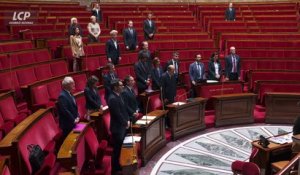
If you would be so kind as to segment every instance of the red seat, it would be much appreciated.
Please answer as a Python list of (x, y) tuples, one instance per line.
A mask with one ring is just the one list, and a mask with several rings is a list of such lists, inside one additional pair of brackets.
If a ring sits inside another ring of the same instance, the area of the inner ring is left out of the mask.
[(61, 80), (57, 80), (59, 81), (54, 81), (47, 84), (48, 93), (51, 101), (55, 101), (57, 100), (60, 93), (62, 89), (61, 84)]
[(7, 133), (11, 132), (10, 131), (14, 126), (14, 122), (10, 121), (5, 122), (2, 116), (1, 111), (0, 114), (0, 126), (1, 136), (1, 140)]
[(33, 111), (38, 110), (40, 108), (46, 108), (55, 106), (55, 103), (51, 101), (50, 102), (50, 97), (48, 93), (47, 85), (43, 85), (39, 86), (32, 88), (31, 93), (32, 98), (32, 102), (31, 107)]
[(26, 113), (20, 113), (17, 109), (14, 100), (12, 96), (8, 96), (8, 97), (1, 100), (0, 101), (0, 111), (5, 122), (9, 121), (14, 122), (15, 125), (19, 123), (24, 119), (26, 118), (28, 114)]
[(97, 137), (94, 131), (91, 127), (89, 127), (85, 135), (85, 140), (87, 145), (86, 147), (87, 151), (88, 159), (89, 160), (93, 159), (91, 160), (95, 161), (96, 171), (93, 173), (98, 174), (110, 175), (111, 164), (111, 160), (110, 156), (105, 156), (105, 151), (107, 147), (108, 144), (107, 141), (103, 140), (99, 143), (97, 139)]
[(73, 78), (75, 82), (75, 91), (78, 92), (83, 91), (86, 85), (87, 79), (85, 74), (76, 74), (78, 75), (74, 75)]
[(51, 70), (53, 76), (60, 76), (68, 73), (68, 69), (67, 64), (65, 61), (61, 61), (53, 63), (50, 64)]
[(152, 112), (150, 111), (158, 110), (162, 109), (162, 103), (160, 97), (160, 93), (154, 95), (152, 95), (148, 98), (150, 98), (149, 102), (148, 111), (146, 112)]
[(37, 81), (37, 79), (33, 68), (25, 68), (27, 69), (22, 69), (17, 71), (16, 74), (17, 72), (18, 81), (20, 86), (27, 85), (36, 81)]
[(78, 109), (78, 110), (80, 121), (85, 121), (86, 119), (86, 113), (87, 113), (85, 105), (86, 104), (85, 97), (83, 94), (84, 93), (79, 93), (81, 94), (75, 95), (76, 102)]
[(52, 77), (51, 68), (50, 70), (50, 65), (48, 64), (43, 64), (45, 65), (41, 65), (37, 66), (34, 68), (35, 74), (38, 80), (43, 80), (48, 79)]

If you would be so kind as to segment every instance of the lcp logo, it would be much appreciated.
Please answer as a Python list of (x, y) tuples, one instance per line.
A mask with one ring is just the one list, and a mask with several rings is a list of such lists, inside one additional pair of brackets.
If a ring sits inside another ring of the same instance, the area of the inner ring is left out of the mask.
[(10, 19), (9, 24), (14, 25), (14, 24), (17, 25), (23, 24), (24, 25), (33, 24), (33, 19), (32, 15), (33, 13), (29, 11), (23, 10), (25, 11), (17, 11), (13, 12), (11, 20)]

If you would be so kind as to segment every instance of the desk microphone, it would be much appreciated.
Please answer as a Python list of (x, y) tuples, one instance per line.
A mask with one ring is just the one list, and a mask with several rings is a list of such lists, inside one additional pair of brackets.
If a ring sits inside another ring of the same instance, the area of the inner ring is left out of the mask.
[[(185, 92), (178, 96), (176, 96), (176, 100), (177, 98), (176, 102), (177, 102), (179, 101), (181, 97), (186, 96), (186, 100), (185, 101), (187, 100), (187, 96), (188, 92), (186, 90)], [(177, 103), (177, 104), (178, 104), (179, 103)]]
[(148, 95), (147, 99), (146, 108), (146, 112), (145, 110), (146, 114), (145, 113), (146, 116), (146, 126), (148, 123), (147, 119), (148, 111), (149, 103), (150, 97)]

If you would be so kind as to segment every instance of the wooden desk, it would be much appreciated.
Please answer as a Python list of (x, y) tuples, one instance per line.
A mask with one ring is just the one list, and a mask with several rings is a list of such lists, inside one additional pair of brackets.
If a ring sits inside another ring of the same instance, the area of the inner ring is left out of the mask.
[(300, 101), (300, 93), (266, 93), (265, 99), (266, 107), (266, 123), (268, 123), (293, 124), (297, 117), (299, 116), (300, 112), (300, 106), (297, 105)]
[(212, 96), (212, 100), (214, 101), (215, 116), (215, 120), (216, 120), (215, 124), (217, 127), (227, 125), (240, 124), (244, 124), (253, 123), (254, 121), (254, 108), (256, 100), (257, 95), (252, 93), (240, 93), (236, 94), (232, 94), (224, 95)]
[(264, 148), (260, 145), (257, 143), (260, 141), (253, 141), (252, 144), (253, 147), (258, 148), (259, 151), (258, 152), (256, 156), (254, 157), (253, 162), (255, 163), (261, 168), (262, 172), (266, 172), (263, 174), (267, 175), (271, 174), (271, 163), (274, 162), (274, 157), (285, 154), (287, 152), (291, 151), (292, 143), (281, 144), (277, 144), (272, 142), (268, 145), (268, 148)]
[(205, 111), (206, 99), (199, 97), (191, 100), (194, 100), (192, 101), (182, 105), (177, 105), (171, 104), (167, 105), (168, 111), (169, 109), (168, 115), (171, 125), (172, 140), (176, 140), (180, 137), (187, 135), (193, 132), (205, 129), (204, 112)]
[(206, 107), (207, 110), (212, 110), (213, 108), (213, 102), (211, 98), (212, 96), (219, 95), (229, 94), (238, 93), (242, 93), (243, 91), (243, 86), (241, 81), (226, 81), (228, 82), (209, 83), (203, 83), (197, 84), (194, 88), (197, 97), (207, 98), (208, 99)]
[(151, 112), (146, 115), (151, 116), (157, 116), (156, 118), (152, 120), (149, 124), (145, 125), (133, 125), (134, 134), (135, 133), (139, 133), (141, 136), (140, 146), (141, 148), (141, 154), (142, 164), (145, 165), (152, 157), (155, 154), (163, 147), (166, 145), (165, 130), (164, 116), (168, 111), (161, 110), (157, 110)]
[[(71, 131), (65, 139), (62, 145), (61, 146), (59, 151), (57, 155), (57, 159), (61, 164), (67, 171), (73, 171), (74, 166), (75, 167), (78, 168), (79, 173), (80, 172), (83, 165), (83, 162), (79, 162), (77, 158), (77, 149), (85, 149), (84, 144), (85, 146), (84, 137), (84, 136), (87, 130), (90, 125), (89, 123), (85, 123), (86, 125), (83, 130), (84, 131), (78, 132)], [(84, 155), (80, 155), (80, 156), (84, 157)]]

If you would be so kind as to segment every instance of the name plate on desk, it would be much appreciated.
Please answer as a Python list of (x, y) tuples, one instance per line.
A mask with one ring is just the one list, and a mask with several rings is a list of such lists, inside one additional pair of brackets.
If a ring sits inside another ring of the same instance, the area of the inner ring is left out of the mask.
[(82, 132), (85, 128), (87, 125), (88, 124), (82, 123), (77, 123), (73, 129), (73, 132), (78, 133)]

